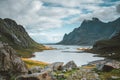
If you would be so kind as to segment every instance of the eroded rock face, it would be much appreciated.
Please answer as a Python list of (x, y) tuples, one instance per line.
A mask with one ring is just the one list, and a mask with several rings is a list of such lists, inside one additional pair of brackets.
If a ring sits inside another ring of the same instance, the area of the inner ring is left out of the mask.
[(22, 62), (21, 58), (18, 57), (14, 54), (18, 54), (14, 51), (15, 50), (8, 45), (8, 44), (0, 42), (0, 75), (3, 76), (10, 77), (14, 75), (19, 75), (24, 74), (28, 72), (27, 68), (23, 61)]

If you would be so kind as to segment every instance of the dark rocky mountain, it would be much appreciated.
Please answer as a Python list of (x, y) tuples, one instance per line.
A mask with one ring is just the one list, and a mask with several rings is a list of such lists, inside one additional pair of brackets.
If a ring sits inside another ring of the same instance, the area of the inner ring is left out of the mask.
[(101, 21), (97, 18), (92, 18), (92, 20), (84, 20), (81, 25), (80, 27), (76, 28), (71, 32), (69, 34), (65, 34), (63, 40), (57, 44), (72, 45), (93, 45), (93, 43), (99, 40), (106, 39), (108, 39), (112, 36), (117, 32), (120, 31), (120, 18), (116, 19), (116, 20), (111, 22), (105, 23)]
[[(26, 31), (23, 27), (22, 25), (18, 25), (15, 21), (7, 18), (5, 19), (1, 19), (0, 17), (0, 41), (5, 42), (9, 44), (11, 46), (16, 50), (17, 50), (18, 54), (19, 52), (21, 56), (24, 56), (29, 57), (28, 54), (33, 52), (37, 50), (37, 51), (39, 50), (43, 50), (45, 47), (41, 44), (36, 43), (33, 39), (31, 39), (29, 35), (28, 35)], [(25, 54), (22, 53), (26, 52), (25, 53)]]

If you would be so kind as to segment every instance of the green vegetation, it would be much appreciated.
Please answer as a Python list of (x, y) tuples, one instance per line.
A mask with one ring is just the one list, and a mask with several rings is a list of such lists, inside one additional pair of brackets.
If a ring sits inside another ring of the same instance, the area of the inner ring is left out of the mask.
[(41, 44), (34, 44), (36, 45), (26, 48), (25, 48), (14, 46), (13, 47), (16, 51), (18, 54), (17, 55), (24, 58), (29, 58), (34, 56), (33, 53), (35, 52), (39, 52), (45, 50), (45, 47), (40, 45)]
[[(105, 72), (96, 70), (94, 71), (99, 74), (101, 80), (120, 80), (120, 69), (113, 69), (113, 70), (109, 72)], [(112, 77), (118, 77), (116, 79), (112, 79)]]
[(71, 75), (79, 69), (71, 69), (73, 70), (65, 71), (55, 71), (54, 74), (56, 76), (57, 80), (66, 80), (67, 77)]

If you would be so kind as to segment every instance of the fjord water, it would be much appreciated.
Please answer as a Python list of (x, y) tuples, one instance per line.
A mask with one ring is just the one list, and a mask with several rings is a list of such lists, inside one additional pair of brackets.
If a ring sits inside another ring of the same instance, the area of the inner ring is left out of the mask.
[(42, 52), (35, 52), (34, 55), (36, 56), (30, 59), (46, 62), (49, 63), (58, 62), (62, 62), (66, 63), (72, 60), (79, 66), (87, 64), (87, 63), (92, 61), (104, 59), (105, 58), (99, 57), (92, 57), (96, 54), (94, 54), (83, 52), (79, 50), (76, 49), (79, 48), (89, 48), (92, 46), (72, 46), (58, 45), (47, 45), (45, 46), (49, 46), (57, 49), (53, 50), (46, 50)]

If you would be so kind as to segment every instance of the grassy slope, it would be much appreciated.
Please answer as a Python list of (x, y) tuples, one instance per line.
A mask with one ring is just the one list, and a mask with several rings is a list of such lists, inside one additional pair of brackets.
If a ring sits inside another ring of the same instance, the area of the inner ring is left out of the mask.
[(21, 56), (25, 58), (29, 58), (34, 56), (33, 53), (35, 52), (42, 51), (46, 49), (45, 47), (40, 45), (41, 44), (34, 44), (34, 46), (27, 48), (18, 47), (14, 46), (13, 47), (16, 51), (17, 53), (18, 51), (18, 56)]

